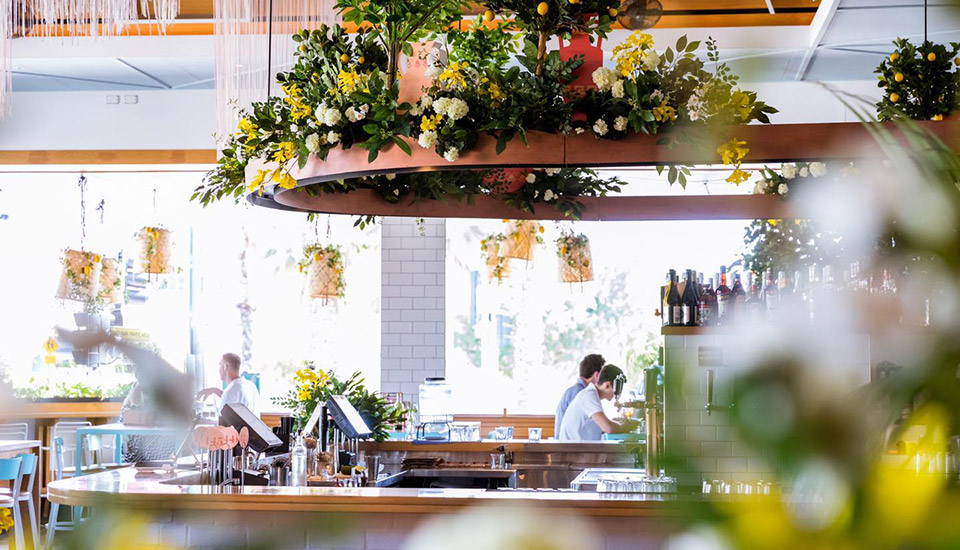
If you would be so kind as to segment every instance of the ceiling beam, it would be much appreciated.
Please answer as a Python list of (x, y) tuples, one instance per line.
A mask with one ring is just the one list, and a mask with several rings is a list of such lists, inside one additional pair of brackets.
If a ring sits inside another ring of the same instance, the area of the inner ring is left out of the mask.
[(810, 34), (810, 38), (809, 43), (793, 80), (802, 81), (805, 77), (813, 57), (820, 45), (835, 15), (841, 0), (823, 0), (818, 8), (817, 12), (808, 30)]
[(167, 90), (173, 88), (167, 83), (155, 76), (129, 62), (119, 58), (114, 58), (117, 62), (126, 67), (131, 69), (138, 74), (143, 76), (157, 83)]
[(15, 75), (33, 76), (36, 77), (58, 79), (73, 81), (94, 83), (101, 84), (107, 84), (117, 86), (129, 86), (147, 89), (156, 90), (164, 89), (162, 87), (136, 83), (122, 82), (88, 78), (67, 76), (33, 72), (20, 70), (15, 70), (11, 72)]

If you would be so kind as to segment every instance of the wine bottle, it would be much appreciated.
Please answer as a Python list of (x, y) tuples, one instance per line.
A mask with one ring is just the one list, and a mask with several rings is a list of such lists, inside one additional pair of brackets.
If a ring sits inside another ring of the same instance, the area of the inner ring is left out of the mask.
[(684, 326), (697, 326), (697, 310), (699, 303), (697, 298), (696, 283), (694, 279), (692, 270), (687, 269), (685, 273), (685, 284), (683, 293), (680, 299), (681, 318), (680, 323)]
[(753, 271), (747, 271), (747, 285), (750, 290), (744, 302), (747, 319), (753, 324), (759, 324), (762, 320), (764, 307), (756, 285), (753, 278)]
[(765, 273), (765, 277), (763, 285), (763, 297), (766, 308), (766, 312), (769, 316), (773, 316), (780, 308), (780, 302), (781, 298), (779, 292), (779, 286), (777, 282), (773, 277), (773, 273), (771, 269), (767, 269)]
[(742, 315), (745, 310), (746, 293), (741, 280), (741, 273), (734, 273), (734, 284), (731, 289), (731, 293), (733, 296), (733, 314), (735, 319)]
[(677, 279), (676, 270), (670, 269), (667, 275), (667, 285), (665, 289), (662, 307), (663, 319), (664, 326), (675, 326), (679, 324), (680, 316), (680, 296), (677, 287)]
[(726, 324), (732, 321), (733, 297), (731, 290), (727, 285), (726, 270), (726, 266), (720, 266), (719, 281), (716, 291), (718, 306), (717, 311), (719, 324)]
[(714, 280), (712, 277), (704, 288), (700, 296), (699, 305), (699, 326), (711, 326), (717, 324), (717, 300), (715, 291), (713, 290)]

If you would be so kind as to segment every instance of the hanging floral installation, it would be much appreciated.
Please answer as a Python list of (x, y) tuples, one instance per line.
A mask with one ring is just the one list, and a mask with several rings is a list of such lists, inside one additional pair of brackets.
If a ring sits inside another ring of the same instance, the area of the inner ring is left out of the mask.
[(510, 274), (510, 270), (509, 259), (500, 255), (500, 249), (503, 242), (506, 238), (506, 235), (499, 233), (493, 233), (482, 239), (480, 243), (482, 252), (484, 256), (488, 276), (488, 280), (496, 279), (499, 283)]
[(141, 229), (136, 236), (140, 244), (140, 259), (142, 272), (149, 274), (164, 274), (172, 272), (171, 259), (171, 231), (160, 227), (147, 226)]
[(754, 185), (753, 194), (775, 194), (786, 200), (795, 184), (802, 186), (812, 179), (823, 177), (827, 175), (827, 165), (820, 162), (783, 163), (779, 171), (766, 167), (758, 171), (762, 178)]
[[(291, 189), (300, 186), (290, 172), (293, 167), (303, 168), (312, 156), (324, 160), (332, 150), (365, 149), (370, 163), (387, 148), (397, 148), (409, 155), (415, 147), (427, 149), (454, 165), (483, 140), (495, 140), (498, 155), (516, 138), (531, 147), (530, 132), (569, 136), (590, 132), (598, 139), (617, 139), (633, 134), (664, 134), (664, 142), (682, 141), (734, 166), (730, 181), (738, 183), (746, 178), (740, 166), (750, 148), (737, 139), (730, 155), (716, 143), (700, 143), (673, 128), (766, 123), (776, 110), (739, 86), (737, 76), (720, 60), (717, 44), (706, 42), (707, 61), (696, 56), (702, 43), (682, 37), (673, 47), (658, 51), (650, 35), (637, 31), (614, 48), (615, 69), (588, 63), (570, 47), (549, 51), (548, 47), (554, 37), (600, 50), (596, 41), (608, 35), (620, 4), (617, 0), (546, 1), (541, 3), (506, 0), (487, 1), (488, 12), (467, 30), (446, 31), (463, 17), (460, 0), (417, 0), (401, 4), (340, 0), (337, 7), (345, 23), (364, 23), (360, 32), (348, 34), (342, 25), (296, 32), (297, 61), (291, 70), (277, 74), (282, 94), (252, 105), (223, 149), (221, 159), (192, 197), (204, 204), (269, 188)], [(620, 192), (620, 181), (599, 179), (594, 172), (577, 168), (532, 171), (532, 182), (504, 190), (486, 185), (488, 170), (432, 171), (370, 176), (304, 186), (313, 196), (370, 189), (389, 202), (458, 199), (491, 194), (528, 211), (545, 204), (577, 219), (583, 208), (577, 198)], [(689, 168), (675, 165), (667, 169), (668, 182), (686, 184)], [(402, 54), (411, 59), (411, 79), (398, 79)], [(440, 54), (421, 42), (429, 37), (445, 44)], [(246, 180), (246, 169), (252, 161), (267, 161)]]
[(103, 258), (101, 262), (101, 270), (99, 282), (99, 290), (97, 294), (97, 299), (104, 305), (123, 303), (124, 299), (123, 292), (123, 276), (119, 260), (112, 258)]
[(100, 255), (93, 252), (70, 249), (63, 251), (62, 260), (62, 272), (56, 296), (61, 300), (68, 300), (89, 303), (95, 303), (98, 296), (102, 266)]
[(878, 86), (884, 90), (884, 95), (877, 105), (877, 112), (879, 120), (891, 120), (899, 118), (907, 118), (917, 120), (943, 120), (960, 110), (960, 64), (960, 43), (952, 43), (946, 46), (926, 40), (918, 47), (906, 39), (900, 38), (894, 41), (896, 48), (875, 70), (879, 79)]
[(507, 258), (532, 261), (537, 244), (543, 244), (544, 227), (538, 222), (530, 220), (504, 220), (508, 225), (508, 230), (500, 246), (499, 256)]
[(324, 304), (329, 300), (341, 298), (345, 296), (344, 262), (341, 247), (334, 245), (323, 245), (318, 242), (304, 247), (303, 256), (298, 265), (300, 273), (306, 273), (306, 282), (305, 291), (311, 299), (322, 299)]
[(594, 280), (594, 275), (590, 242), (587, 236), (583, 234), (575, 234), (571, 231), (562, 231), (560, 237), (556, 240), (558, 261), (558, 275), (561, 283), (582, 283)]

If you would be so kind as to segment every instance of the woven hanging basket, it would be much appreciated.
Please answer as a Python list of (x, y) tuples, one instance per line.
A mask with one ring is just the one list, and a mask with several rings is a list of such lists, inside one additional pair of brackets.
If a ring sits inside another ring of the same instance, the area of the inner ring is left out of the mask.
[(500, 247), (500, 256), (528, 261), (532, 261), (535, 248), (540, 240), (539, 235), (543, 228), (537, 221), (511, 221), (511, 231), (507, 233), (506, 237)]
[(558, 269), (559, 281), (565, 283), (581, 283), (592, 281), (594, 277), (591, 249), (589, 239), (583, 235), (576, 236), (565, 234), (557, 241)]
[(85, 302), (91, 302), (95, 300), (99, 291), (102, 264), (100, 255), (91, 252), (68, 249), (64, 252), (62, 262), (63, 268), (60, 281), (56, 295), (58, 299)]
[(312, 254), (309, 265), (306, 269), (307, 274), (306, 287), (305, 291), (311, 299), (331, 300), (343, 297), (344, 293), (343, 274), (343, 264), (338, 250), (322, 250)]
[(502, 235), (492, 235), (482, 241), (482, 246), (489, 280), (497, 279), (499, 281), (509, 276), (510, 272), (510, 268), (509, 259), (499, 255), (499, 252), (502, 240)]
[(123, 277), (121, 273), (119, 260), (111, 258), (104, 258), (102, 261), (102, 267), (99, 282), (100, 286), (98, 294), (98, 298), (105, 304), (112, 304), (123, 303)]
[(163, 274), (173, 271), (170, 264), (171, 246), (171, 234), (169, 230), (157, 227), (144, 227), (136, 235), (140, 243), (141, 253), (140, 259), (143, 273), (152, 274)]

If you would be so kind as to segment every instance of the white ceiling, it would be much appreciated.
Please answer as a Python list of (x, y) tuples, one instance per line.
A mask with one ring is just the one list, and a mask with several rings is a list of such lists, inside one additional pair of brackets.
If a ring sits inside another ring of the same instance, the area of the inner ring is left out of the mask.
[[(710, 35), (718, 39), (724, 57), (745, 82), (872, 80), (874, 68), (891, 48), (891, 41), (898, 36), (906, 36), (918, 41), (923, 37), (923, 0), (823, 0), (817, 18), (810, 27), (766, 27), (717, 29), (655, 30), (659, 47), (668, 46), (682, 31), (700, 39)], [(66, 43), (51, 40), (21, 39), (14, 40), (14, 90), (19, 92), (36, 91), (111, 91), (213, 89), (214, 58), (212, 37), (172, 37), (130, 37)], [(929, 5), (929, 39), (939, 42), (960, 41), (960, 10), (949, 0), (940, 0)], [(616, 35), (604, 45), (616, 44)]]

